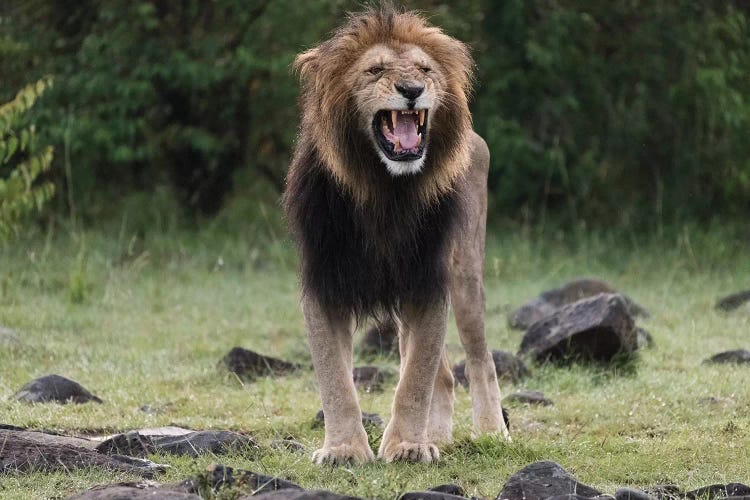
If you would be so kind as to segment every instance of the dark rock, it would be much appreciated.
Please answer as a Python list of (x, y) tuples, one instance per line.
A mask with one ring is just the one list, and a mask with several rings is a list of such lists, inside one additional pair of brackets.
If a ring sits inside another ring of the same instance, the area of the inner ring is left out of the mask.
[(341, 495), (325, 490), (307, 490), (299, 491), (284, 490), (261, 494), (256, 496), (242, 496), (237, 500), (253, 500), (257, 499), (272, 500), (364, 500), (359, 497)]
[(101, 399), (91, 393), (78, 383), (74, 381), (59, 375), (51, 374), (34, 379), (22, 387), (14, 396), (19, 401), (31, 403), (56, 402), (64, 404), (70, 402), (81, 404), (82, 403), (91, 402), (102, 403)]
[[(384, 421), (378, 414), (374, 413), (370, 413), (362, 412), (362, 421), (363, 425), (368, 426), (384, 427)], [(315, 420), (317, 424), (324, 423), (324, 414), (323, 410), (319, 410), (315, 417)]]
[(134, 474), (149, 478), (165, 470), (165, 466), (148, 461), (120, 455), (104, 455), (91, 448), (72, 444), (87, 441), (35, 432), (0, 430), (0, 443), (2, 443), (2, 453), (0, 457), (0, 472), (5, 473), (10, 472), (67, 471), (81, 468), (98, 467)]
[(221, 430), (219, 431), (199, 431), (181, 436), (152, 436), (151, 439), (156, 450), (160, 452), (195, 457), (206, 453), (223, 454), (235, 451), (243, 451), (251, 448), (257, 451), (259, 447), (252, 438), (232, 431)]
[(727, 495), (727, 487), (723, 484), (714, 484), (683, 493), (685, 498), (690, 499), (706, 499), (725, 498)]
[(365, 334), (360, 345), (360, 352), (365, 355), (375, 356), (380, 355), (388, 356), (395, 354), (397, 357), (399, 352), (398, 339), (398, 331), (394, 321), (388, 320), (371, 327)]
[(461, 497), (466, 497), (466, 492), (461, 486), (453, 484), (444, 484), (442, 485), (436, 486), (428, 489), (428, 491), (443, 493), (445, 493)]
[(736, 309), (748, 302), (750, 302), (750, 289), (745, 291), (739, 292), (722, 298), (716, 303), (716, 308), (725, 311), (731, 311)]
[(652, 487), (645, 489), (644, 491), (660, 500), (675, 500), (681, 498), (683, 495), (682, 491), (677, 485), (669, 484), (665, 484), (661, 485), (656, 485)]
[(222, 359), (220, 363), (230, 371), (236, 374), (241, 378), (250, 380), (260, 376), (279, 375), (285, 374), (300, 369), (299, 365), (264, 355), (239, 347), (234, 347)]
[(580, 482), (557, 463), (549, 461), (544, 461), (531, 464), (513, 474), (495, 500), (544, 500), (554, 496), (561, 495), (576, 494), (590, 498), (601, 495), (601, 492)]
[(67, 498), (67, 500), (136, 500), (149, 499), (153, 500), (157, 499), (164, 500), (201, 500), (201, 497), (194, 494), (172, 490), (148, 483), (117, 483), (119, 484), (97, 486), (86, 491)]
[(375, 366), (363, 366), (353, 368), (353, 379), (356, 386), (369, 392), (382, 390), (382, 384), (387, 380), (393, 377), (394, 374)]
[(277, 439), (273, 440), (270, 444), (271, 448), (279, 450), (288, 451), (295, 453), (302, 453), (306, 452), (306, 447), (301, 443), (297, 441), (292, 438), (286, 438), (282, 439)]
[(750, 351), (743, 349), (738, 349), (736, 350), (732, 350), (719, 353), (705, 360), (705, 362), (711, 363), (734, 364), (745, 364), (750, 363)]
[(116, 435), (101, 442), (96, 448), (99, 453), (108, 454), (117, 454), (144, 457), (157, 451), (151, 436), (143, 436), (137, 431), (131, 431)]
[[(534, 323), (553, 313), (561, 307), (602, 293), (609, 294), (618, 294), (617, 290), (607, 283), (598, 279), (583, 278), (572, 281), (558, 288), (543, 292), (537, 297), (510, 314), (509, 319), (509, 324), (512, 328), (527, 329)], [(623, 294), (629, 313), (633, 316), (649, 317), (649, 313), (642, 307)]]
[(650, 332), (640, 327), (636, 327), (637, 345), (639, 349), (644, 348), (652, 348), (654, 345), (654, 341), (653, 337)]
[[(504, 380), (513, 383), (517, 383), (522, 379), (530, 375), (529, 370), (521, 359), (509, 352), (498, 350), (493, 350), (492, 355), (498, 380)], [(465, 368), (465, 359), (453, 366), (453, 372), (455, 381), (468, 389), (469, 383)]]
[(615, 496), (615, 500), (654, 500), (656, 499), (644, 491), (632, 488), (621, 488), (616, 491)]
[(503, 398), (503, 403), (512, 402), (533, 405), (550, 406), (554, 404), (553, 401), (545, 397), (544, 393), (540, 391), (518, 391)]
[(584, 500), (600, 499), (602, 500), (607, 499), (611, 499), (615, 498), (608, 495), (601, 495), (593, 497), (590, 497), (579, 494), (567, 494), (563, 495), (556, 495), (545, 500)]
[(726, 486), (726, 491), (728, 496), (732, 497), (733, 496), (750, 496), (750, 486), (746, 485), (742, 483), (728, 483)]
[(510, 430), (510, 425), (509, 414), (505, 407), (501, 408), (502, 415), (507, 428)]
[(637, 348), (637, 336), (632, 317), (628, 311), (626, 303), (622, 296), (613, 294), (602, 294), (564, 306), (546, 318), (533, 324), (523, 337), (519, 354), (529, 356), (538, 361), (568, 359), (608, 361), (618, 354), (632, 354)]
[(232, 489), (240, 494), (244, 492), (255, 493), (273, 492), (279, 490), (303, 490), (300, 486), (290, 481), (260, 474), (247, 470), (237, 469), (219, 464), (211, 464), (206, 471), (171, 488), (214, 498), (212, 494), (224, 489)]
[(431, 491), (406, 492), (399, 497), (399, 500), (465, 500), (466, 497), (443, 492)]

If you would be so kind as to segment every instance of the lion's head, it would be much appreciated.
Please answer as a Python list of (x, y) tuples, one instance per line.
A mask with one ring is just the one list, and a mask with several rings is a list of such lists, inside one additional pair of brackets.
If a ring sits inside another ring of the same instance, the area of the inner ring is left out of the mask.
[(417, 183), (423, 197), (430, 199), (450, 189), (453, 181), (468, 164), (468, 136), (471, 120), (467, 102), (472, 80), (472, 61), (465, 45), (430, 25), (418, 13), (398, 12), (387, 6), (348, 16), (348, 22), (328, 40), (298, 56), (295, 62), (303, 83), (301, 141), (315, 148), (324, 164), (360, 203), (369, 199), (375, 168), (392, 177), (419, 176)]

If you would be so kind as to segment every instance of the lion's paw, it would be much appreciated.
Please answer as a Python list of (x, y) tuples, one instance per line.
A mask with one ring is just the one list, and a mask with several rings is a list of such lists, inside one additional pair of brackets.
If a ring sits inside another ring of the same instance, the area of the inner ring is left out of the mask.
[(360, 465), (374, 460), (374, 455), (369, 446), (342, 444), (342, 445), (330, 447), (324, 447), (314, 452), (312, 458), (314, 463), (320, 465), (331, 465), (335, 466), (348, 465)]
[(439, 452), (437, 447), (431, 443), (419, 443), (403, 441), (392, 445), (386, 445), (381, 452), (381, 456), (388, 462), (405, 461), (412, 462), (431, 463), (439, 460)]

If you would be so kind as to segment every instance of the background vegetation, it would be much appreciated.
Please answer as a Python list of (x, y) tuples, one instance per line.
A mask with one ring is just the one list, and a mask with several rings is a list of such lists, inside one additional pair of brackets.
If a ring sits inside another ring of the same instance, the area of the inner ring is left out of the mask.
[[(542, 222), (550, 215), (565, 227), (600, 225), (658, 228), (665, 224), (747, 217), (750, 213), (750, 143), (744, 139), (750, 124), (750, 4), (741, 0), (587, 2), (580, 0), (473, 0), (462, 2), (418, 0), (403, 2), (407, 7), (423, 9), (437, 25), (472, 45), (478, 69), (478, 84), (473, 106), (476, 129), (488, 140), (493, 155), (491, 177), (493, 220)], [(160, 210), (202, 220), (250, 193), (273, 202), (279, 194), (296, 132), (297, 83), (289, 68), (295, 54), (323, 39), (360, 2), (344, 0), (230, 0), (173, 2), (162, 0), (83, 0), (76, 2), (17, 0), (0, 4), (0, 102), (9, 101), (22, 86), (51, 75), (56, 83), (32, 113), (43, 145), (53, 145), (57, 152), (49, 176), (59, 195), (52, 211), (71, 213), (88, 222), (120, 212), (124, 201), (153, 199)]]

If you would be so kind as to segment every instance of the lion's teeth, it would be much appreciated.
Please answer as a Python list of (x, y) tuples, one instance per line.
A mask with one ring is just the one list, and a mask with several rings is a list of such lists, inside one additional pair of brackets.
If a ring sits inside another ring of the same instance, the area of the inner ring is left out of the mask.
[(392, 110), (391, 113), (391, 118), (392, 126), (393, 130), (395, 130), (397, 121), (397, 112), (396, 110)]
[(422, 139), (422, 134), (420, 133), (419, 132), (416, 147), (419, 147), (421, 143)]
[(400, 140), (397, 136), (395, 139), (395, 151), (399, 151), (401, 149)]
[(425, 116), (425, 111), (426, 110), (422, 109), (418, 111), (419, 117), (419, 124), (420, 126), (424, 126)]

